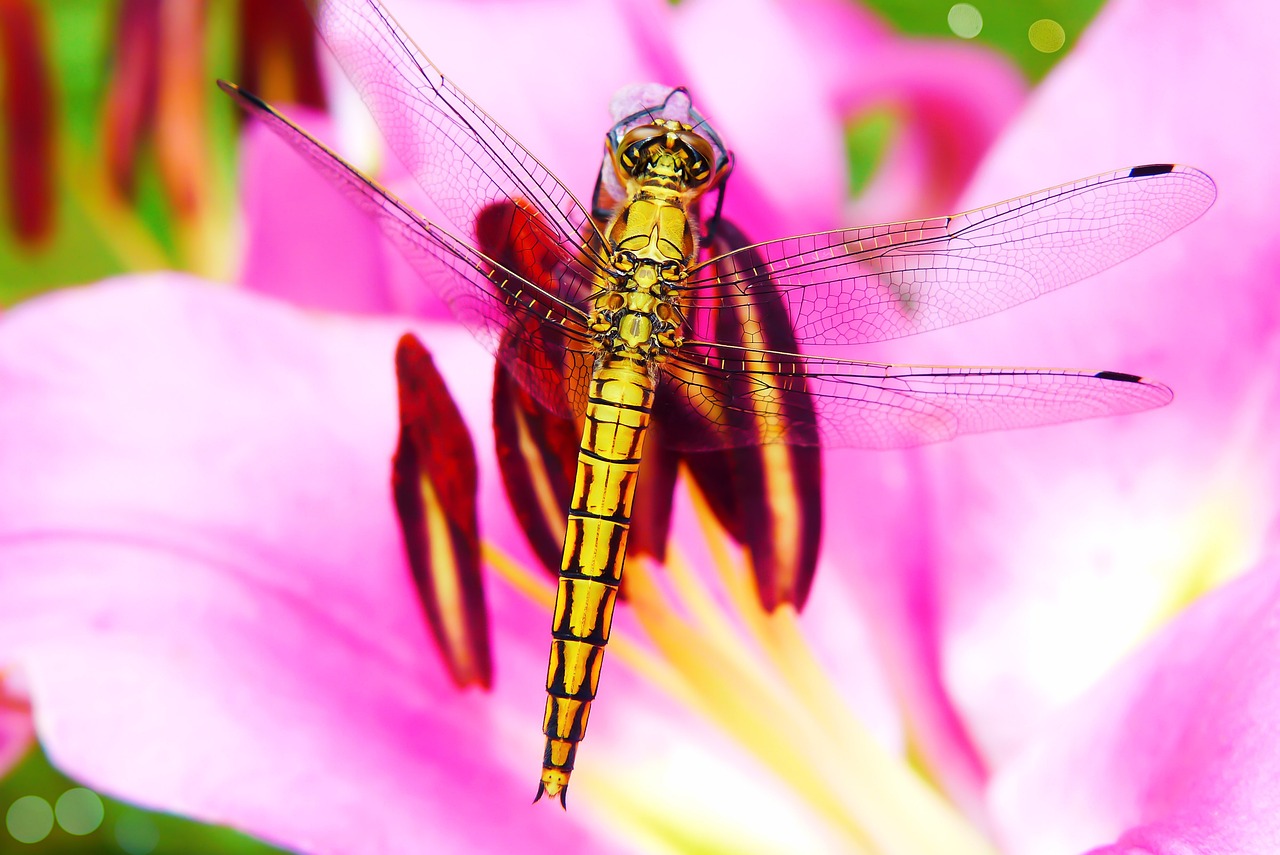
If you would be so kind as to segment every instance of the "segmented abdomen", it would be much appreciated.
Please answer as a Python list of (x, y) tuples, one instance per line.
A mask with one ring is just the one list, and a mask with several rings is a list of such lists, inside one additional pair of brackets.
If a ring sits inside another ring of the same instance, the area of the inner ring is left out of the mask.
[(547, 738), (539, 794), (564, 797), (578, 742), (583, 738), (596, 688), (622, 573), (638, 468), (653, 401), (653, 379), (644, 359), (608, 354), (603, 357), (592, 377), (572, 502), (570, 507), (554, 615), (543, 731)]

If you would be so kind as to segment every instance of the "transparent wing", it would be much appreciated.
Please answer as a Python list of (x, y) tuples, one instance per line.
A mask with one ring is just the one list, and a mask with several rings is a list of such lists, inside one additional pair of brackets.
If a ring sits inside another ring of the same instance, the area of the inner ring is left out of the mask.
[[(572, 280), (572, 272), (547, 267), (545, 237), (539, 220), (512, 201), (486, 208), (480, 220), (482, 238), (488, 225), (501, 229), (515, 240), (498, 244), (505, 256), (498, 260), (431, 223), (257, 97), (221, 80), (220, 86), (307, 159), (347, 197), (377, 222), (417, 271), (486, 348), (496, 355), (526, 389), (551, 411), (567, 417), (582, 411), (594, 350), (583, 310), (542, 285)], [(537, 284), (513, 270), (541, 270)]]
[(803, 235), (744, 247), (702, 263), (691, 274), (683, 301), (693, 307), (718, 301), (747, 310), (773, 301), (785, 305), (798, 343), (822, 345), (853, 344), (897, 338), (989, 315), (1097, 273), (1144, 250), (1195, 220), (1212, 204), (1217, 190), (1208, 175), (1186, 166), (1150, 165), (1095, 176), (966, 213), (932, 219)]
[(414, 176), (455, 234), (470, 235), (476, 215), (494, 203), (523, 199), (554, 234), (563, 263), (581, 280), (590, 281), (596, 269), (603, 269), (603, 259), (594, 248), (582, 252), (585, 243), (597, 248), (601, 242), (584, 239), (597, 230), (584, 206), (536, 158), (463, 93), (428, 60), (377, 0), (318, 0), (314, 4), (318, 30), (369, 107), (393, 151)]
[(1049, 369), (894, 365), (757, 350), (707, 342), (690, 342), (666, 363), (667, 412), (663, 413), (666, 443), (690, 451), (774, 442), (835, 447), (900, 448), (946, 440), (962, 434), (1051, 424), (1080, 419), (1137, 412), (1171, 402), (1173, 392), (1162, 384), (1129, 374)]

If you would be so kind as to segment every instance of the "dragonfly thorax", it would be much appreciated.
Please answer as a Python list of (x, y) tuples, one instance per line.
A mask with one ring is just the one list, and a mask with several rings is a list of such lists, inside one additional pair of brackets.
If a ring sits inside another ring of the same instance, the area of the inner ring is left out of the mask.
[(683, 265), (637, 257), (625, 251), (614, 255), (618, 268), (615, 281), (595, 301), (590, 325), (603, 349), (619, 354), (638, 356), (647, 360), (660, 361), (668, 350), (679, 346), (681, 342), (680, 329), (681, 322), (676, 285), (683, 276)]
[(623, 205), (608, 231), (611, 246), (611, 280), (595, 301), (590, 326), (604, 350), (660, 361), (668, 349), (679, 347), (681, 315), (678, 299), (678, 288), (696, 251), (696, 238), (680, 201), (651, 198), (643, 194)]

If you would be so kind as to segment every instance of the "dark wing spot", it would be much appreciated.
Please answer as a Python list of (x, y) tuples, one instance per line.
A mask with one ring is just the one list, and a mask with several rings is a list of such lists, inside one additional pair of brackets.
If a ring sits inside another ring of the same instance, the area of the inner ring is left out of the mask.
[(1149, 164), (1135, 167), (1131, 169), (1129, 177), (1139, 177), (1159, 175), (1170, 173), (1174, 168), (1174, 164)]
[(1100, 379), (1123, 382), (1138, 383), (1142, 382), (1143, 378), (1139, 376), (1126, 373), (1110, 371), (1102, 371), (1095, 374), (1094, 376)]

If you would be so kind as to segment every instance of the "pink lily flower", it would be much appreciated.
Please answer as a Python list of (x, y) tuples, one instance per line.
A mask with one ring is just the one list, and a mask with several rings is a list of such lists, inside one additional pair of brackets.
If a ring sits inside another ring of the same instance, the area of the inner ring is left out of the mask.
[[(1213, 174), (1223, 192), (1214, 211), (1186, 235), (1085, 284), (1021, 310), (886, 349), (888, 358), (973, 359), (992, 361), (1135, 365), (1170, 384), (1178, 396), (1171, 407), (1149, 416), (963, 440), (904, 462), (841, 458), (883, 505), (844, 505), (853, 524), (826, 542), (849, 557), (843, 573), (822, 569), (819, 583), (854, 587), (895, 667), (917, 745), (955, 800), (985, 810), (1009, 851), (1033, 853), (1110, 852), (1272, 852), (1278, 835), (1276, 670), (1268, 658), (1247, 652), (1273, 644), (1278, 448), (1269, 426), (1276, 421), (1279, 336), (1274, 289), (1278, 269), (1274, 200), (1280, 189), (1280, 168), (1258, 148), (1275, 133), (1274, 116), (1256, 106), (1280, 81), (1280, 67), (1262, 37), (1276, 16), (1239, 1), (1204, 9), (1127, 0), (1110, 5), (991, 153), (965, 198), (975, 203), (1114, 162), (1167, 157), (1193, 162)], [(1246, 69), (1230, 57), (1258, 56)]]
[[(607, 677), (615, 711), (594, 720), (591, 747), (601, 757), (570, 817), (494, 807), (527, 797), (528, 757), (536, 757), (546, 616), (512, 566), (526, 557), (481, 448), (482, 528), (513, 561), (489, 589), (499, 675), (493, 696), (457, 693), (430, 649), (399, 549), (385, 476), (396, 427), (390, 356), (401, 324), (312, 314), (162, 276), (37, 300), (0, 321), (0, 424), (11, 441), (0, 446), (0, 664), (29, 695), (41, 737), (59, 765), (91, 784), (137, 801), (237, 825), (284, 844), (316, 852), (415, 851), (561, 850), (569, 833), (588, 851), (701, 848), (813, 851), (991, 851), (980, 832), (931, 794), (893, 753), (904, 741), (859, 623), (849, 615), (834, 565), (849, 560), (838, 535), (801, 630), (785, 614), (763, 621), (746, 607), (731, 568), (719, 582), (677, 574), (673, 584), (691, 615), (673, 611), (660, 587), (641, 586), (619, 628), (618, 666)], [(1153, 816), (1135, 793), (1163, 754), (1144, 750), (1146, 764), (1122, 762), (1133, 745), (1110, 719), (1151, 700), (1134, 691), (1108, 693), (1072, 741), (1034, 715), (1022, 718), (1024, 734), (1046, 734), (1050, 749), (1024, 755), (1027, 738), (1000, 753), (997, 739), (960, 741), (994, 711), (950, 703), (941, 654), (963, 644), (938, 614), (969, 618), (982, 603), (948, 598), (968, 582), (966, 554), (931, 549), (915, 532), (895, 540), (878, 531), (879, 577), (903, 567), (908, 591), (881, 578), (885, 601), (918, 606), (932, 593), (940, 609), (917, 609), (898, 628), (873, 620), (876, 642), (889, 648), (890, 681), (913, 702), (933, 689), (934, 708), (906, 722), (912, 730), (940, 722), (928, 760), (942, 774), (951, 755), (1005, 767), (990, 818), (1012, 851), (1037, 851), (1042, 839), (1022, 823), (1045, 781), (1111, 782), (1121, 810), (1090, 827), (1116, 836)], [(1130, 687), (1184, 650), (1199, 654), (1200, 675), (1251, 638), (1267, 641), (1261, 607), (1247, 614), (1241, 645), (1200, 651), (1198, 641), (1240, 613), (1209, 599), (1177, 621), (1117, 682)], [(962, 486), (987, 463), (969, 439), (950, 462), (901, 457), (872, 464), (841, 457), (842, 474), (873, 469), (879, 484), (901, 470), (922, 467), (931, 478), (912, 490), (949, 514), (964, 512)], [(488, 420), (487, 358), (456, 329), (421, 325), (475, 434)], [(1210, 789), (1161, 795), (1153, 807), (1222, 803), (1219, 781), (1247, 797), (1277, 759), (1254, 715), (1239, 713), (1219, 735), (1248, 734), (1254, 776), (1205, 776)], [(1267, 662), (1257, 657), (1215, 674), (1267, 712)], [(1258, 180), (1248, 191), (1264, 198), (1273, 180), (1193, 152), (1222, 182)], [(1194, 268), (1133, 262), (1115, 274), (1185, 283)], [(1069, 746), (1115, 748), (1078, 779)], [(1231, 271), (1240, 278), (1265, 275), (1268, 256), (1256, 252)], [(1265, 604), (1269, 587), (1237, 585), (1219, 593)], [(737, 621), (774, 662), (762, 662), (738, 643)], [(1191, 776), (1224, 758), (1207, 749), (1191, 756), (1206, 764), (1171, 770)], [(677, 541), (695, 553), (700, 542), (686, 513)], [(1110, 305), (1089, 317), (1092, 334), (1111, 329)], [(1259, 822), (1244, 829), (1244, 851), (1268, 829)], [(1036, 667), (1015, 661), (1009, 673), (1035, 677)], [(1230, 207), (1239, 224), (1253, 210)], [(865, 507), (840, 519), (868, 520)]]
[[(537, 757), (540, 685), (500, 678), (493, 696), (459, 695), (448, 682), (427, 640), (403, 563), (385, 478), (395, 422), (389, 356), (401, 323), (317, 317), (206, 288), (182, 277), (157, 276), (52, 297), (15, 311), (3, 328), (4, 433), (23, 439), (6, 445), (3, 469), (6, 522), (1, 541), (5, 611), (0, 646), (6, 685), (30, 702), (42, 740), (58, 765), (108, 793), (236, 826), (308, 851), (352, 852), (407, 848), (428, 837), (444, 849), (557, 848), (563, 820), (532, 814), (495, 825), (484, 820), (477, 789), (502, 802), (527, 783), (526, 767), (513, 758)], [(700, 837), (768, 840), (809, 815), (803, 802), (764, 807), (776, 794), (769, 782), (734, 786), (739, 801), (707, 803), (706, 795), (754, 767), (750, 758), (705, 754), (717, 731), (694, 721), (656, 758), (635, 735), (659, 729), (662, 692), (623, 668), (610, 680), (633, 710), (622, 726), (596, 722), (604, 769), (609, 745), (625, 753), (611, 764), (644, 770), (665, 757), (678, 773), (660, 801), (649, 797), (635, 771), (625, 799), (602, 783), (600, 802), (613, 808), (591, 811), (589, 795), (573, 819), (578, 839), (608, 836), (595, 850), (616, 848), (647, 812), (734, 811), (743, 796), (762, 806), (756, 822), (696, 832)], [(512, 673), (541, 674), (546, 614), (513, 584), (490, 594), (497, 662)], [(345, 246), (340, 267), (300, 269), (310, 285), (360, 273), (367, 289), (369, 262), (377, 259), (366, 223), (339, 204), (325, 222), (337, 240), (320, 239), (296, 219), (281, 246)], [(471, 393), (462, 403), (476, 434), (488, 423), (487, 358), (457, 329), (429, 327), (423, 336), (450, 356), (450, 386)], [(491, 458), (481, 457), (483, 530), (519, 559), (529, 557), (496, 490)], [(247, 251), (246, 281), (280, 283), (283, 277), (256, 243)], [(1006, 116), (1020, 90), (1003, 64), (976, 60), (989, 71)], [(402, 304), (376, 296), (353, 306), (354, 288), (323, 298), (344, 311), (384, 311)], [(814, 206), (794, 215), (829, 224), (839, 214), (838, 205)], [(817, 830), (784, 839), (824, 841), (836, 832)], [(278, 235), (269, 228), (250, 230), (258, 242)], [(290, 198), (296, 185), (286, 180), (275, 198)], [(264, 189), (280, 177), (264, 167)], [(841, 186), (832, 174), (813, 185)]]

